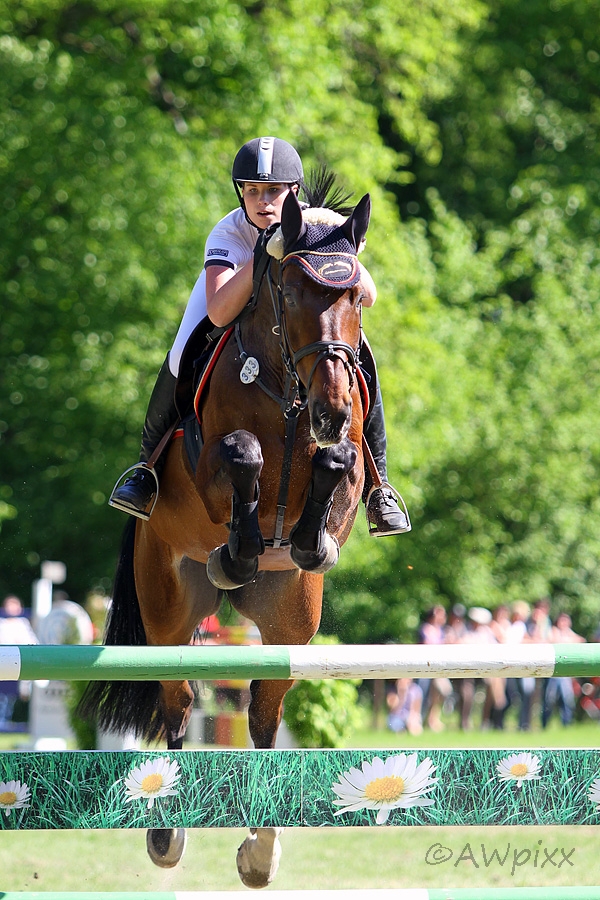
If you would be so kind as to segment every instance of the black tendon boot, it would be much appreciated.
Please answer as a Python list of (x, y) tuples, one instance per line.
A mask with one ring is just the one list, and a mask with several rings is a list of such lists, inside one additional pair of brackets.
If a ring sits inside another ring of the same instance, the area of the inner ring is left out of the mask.
[(373, 478), (367, 465), (365, 469), (365, 488), (363, 493), (370, 535), (377, 537), (410, 532), (411, 526), (407, 509), (401, 497), (387, 481), (386, 435), (383, 404), (380, 389), (377, 385), (376, 399), (366, 419), (364, 430), (364, 437), (373, 457), (374, 463), (382, 481), (381, 485), (374, 484)]
[[(164, 465), (165, 453), (161, 454), (152, 468), (146, 465), (152, 453), (168, 430), (179, 418), (174, 399), (176, 378), (170, 371), (167, 357), (159, 373), (150, 399), (143, 430), (140, 454), (140, 463), (123, 473), (114, 489), (108, 502), (112, 506), (129, 514), (145, 520), (149, 519), (158, 493), (158, 478)], [(133, 473), (121, 484), (123, 477), (128, 471)]]

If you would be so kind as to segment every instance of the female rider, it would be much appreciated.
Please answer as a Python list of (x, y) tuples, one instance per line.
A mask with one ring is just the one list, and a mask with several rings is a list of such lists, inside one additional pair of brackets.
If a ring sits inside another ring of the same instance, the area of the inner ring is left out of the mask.
[[(204, 267), (193, 289), (173, 346), (161, 369), (150, 400), (143, 431), (140, 458), (141, 464), (126, 481), (115, 488), (109, 500), (109, 504), (141, 519), (147, 519), (156, 491), (156, 479), (145, 464), (165, 433), (178, 417), (174, 399), (174, 391), (184, 348), (192, 332), (206, 315), (215, 326), (226, 326), (243, 310), (252, 294), (253, 260), (254, 248), (260, 232), (280, 221), (283, 202), (290, 190), (297, 193), (303, 182), (303, 169), (299, 155), (291, 145), (279, 138), (261, 137), (246, 143), (235, 157), (231, 176), (241, 205), (217, 223), (206, 241)], [(405, 513), (398, 505), (396, 493), (387, 482), (385, 423), (380, 390), (377, 386), (377, 396), (365, 422), (364, 433), (383, 484), (368, 495), (367, 512), (371, 535), (380, 536), (409, 531), (411, 526)], [(375, 286), (367, 270), (361, 265), (361, 282), (365, 295), (362, 306), (372, 306), (376, 298)], [(165, 454), (155, 464), (156, 475), (160, 474)], [(367, 468), (365, 499), (372, 482)]]

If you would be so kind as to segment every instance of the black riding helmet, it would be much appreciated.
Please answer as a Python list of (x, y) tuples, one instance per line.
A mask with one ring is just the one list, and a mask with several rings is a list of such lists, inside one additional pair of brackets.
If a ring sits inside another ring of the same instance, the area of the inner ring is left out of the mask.
[(239, 185), (244, 182), (264, 182), (296, 184), (302, 184), (303, 178), (303, 169), (300, 157), (296, 150), (287, 142), (281, 139), (273, 137), (260, 137), (247, 142), (238, 152), (234, 160), (232, 171), (232, 179), (241, 207), (246, 211)]

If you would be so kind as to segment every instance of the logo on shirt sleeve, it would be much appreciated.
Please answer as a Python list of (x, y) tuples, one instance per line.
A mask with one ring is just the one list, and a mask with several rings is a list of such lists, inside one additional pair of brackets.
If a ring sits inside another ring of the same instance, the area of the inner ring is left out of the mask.
[(209, 257), (217, 256), (221, 256), (227, 258), (229, 255), (229, 250), (225, 249), (215, 249), (217, 248), (208, 250), (207, 255)]

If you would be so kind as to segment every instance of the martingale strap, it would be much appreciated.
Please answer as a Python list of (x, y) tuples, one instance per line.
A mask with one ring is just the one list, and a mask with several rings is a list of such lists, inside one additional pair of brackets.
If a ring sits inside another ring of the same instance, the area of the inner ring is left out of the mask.
[[(285, 432), (284, 453), (281, 471), (274, 536), (272, 540), (266, 539), (264, 545), (277, 549), (288, 545), (290, 541), (282, 539), (292, 468), (292, 460), (298, 421), (300, 415), (306, 407), (307, 403), (306, 399), (300, 400), (297, 384), (288, 371), (284, 396), (280, 396), (271, 391), (258, 375), (253, 378), (253, 382), (280, 407), (285, 421)], [(242, 345), (240, 325), (236, 324), (234, 332), (242, 363), (250, 358)]]
[(289, 541), (282, 541), (283, 529), (288, 497), (292, 466), (292, 459), (298, 420), (303, 408), (297, 406), (286, 417), (284, 454), (280, 479), (280, 485), (277, 504), (277, 510), (275, 528), (273, 541), (264, 542), (277, 550), (284, 544), (288, 545)]

